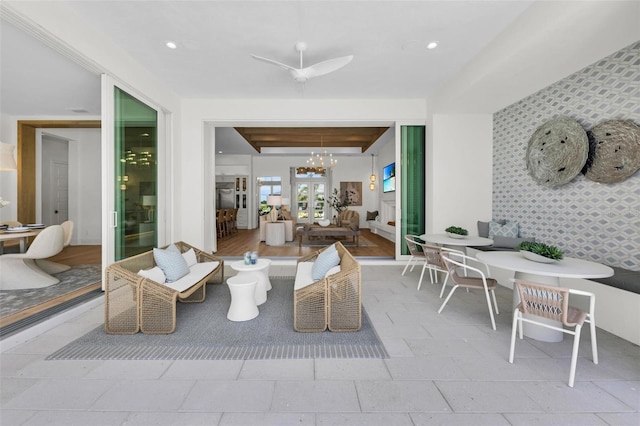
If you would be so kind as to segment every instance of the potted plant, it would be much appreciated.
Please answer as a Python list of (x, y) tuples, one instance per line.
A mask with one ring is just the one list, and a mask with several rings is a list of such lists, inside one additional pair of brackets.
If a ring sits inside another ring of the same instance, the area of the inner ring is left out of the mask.
[(454, 238), (463, 238), (468, 235), (468, 231), (465, 229), (461, 227), (455, 226), (449, 226), (449, 227), (445, 229), (445, 231), (449, 237)]
[(338, 226), (340, 225), (340, 216), (343, 211), (347, 210), (350, 205), (352, 204), (351, 195), (348, 191), (344, 194), (340, 194), (339, 190), (335, 187), (332, 193), (328, 198), (327, 202), (329, 206), (336, 210), (338, 214), (337, 216)]
[(551, 263), (563, 259), (563, 252), (554, 246), (539, 242), (522, 241), (517, 248), (523, 255), (527, 259), (543, 263)]

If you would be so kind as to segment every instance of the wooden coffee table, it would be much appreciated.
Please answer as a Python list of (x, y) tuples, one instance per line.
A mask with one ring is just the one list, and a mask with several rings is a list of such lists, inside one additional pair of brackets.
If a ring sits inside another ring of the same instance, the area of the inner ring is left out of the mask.
[(330, 237), (352, 237), (355, 244), (359, 247), (359, 237), (361, 234), (360, 230), (354, 230), (348, 227), (339, 227), (334, 225), (330, 225), (325, 227), (315, 224), (311, 225), (308, 225), (303, 228), (298, 229), (299, 247), (301, 246), (303, 236), (310, 237), (321, 237), (325, 238)]

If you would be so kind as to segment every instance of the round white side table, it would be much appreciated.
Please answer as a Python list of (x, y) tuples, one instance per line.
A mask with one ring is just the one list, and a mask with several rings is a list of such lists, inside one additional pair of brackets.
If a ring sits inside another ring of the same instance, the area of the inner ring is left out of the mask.
[(271, 263), (270, 259), (259, 258), (256, 264), (245, 265), (243, 261), (230, 262), (230, 267), (239, 273), (235, 277), (250, 277), (246, 279), (255, 279), (257, 283), (255, 290), (255, 299), (257, 305), (261, 305), (267, 301), (267, 291), (272, 288), (268, 275), (269, 267)]
[(285, 225), (283, 221), (279, 221), (275, 222), (266, 222), (266, 244), (270, 246), (277, 246), (285, 244)]
[(250, 320), (258, 316), (259, 312), (255, 298), (255, 291), (257, 280), (250, 277), (242, 276), (235, 276), (227, 279), (227, 284), (231, 294), (231, 303), (228, 311), (227, 318), (231, 321), (245, 321)]

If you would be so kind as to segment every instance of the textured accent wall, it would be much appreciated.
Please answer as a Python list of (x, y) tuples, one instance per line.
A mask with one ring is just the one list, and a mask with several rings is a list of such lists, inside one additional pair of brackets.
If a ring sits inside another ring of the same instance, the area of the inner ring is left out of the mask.
[(640, 271), (640, 170), (623, 182), (612, 184), (601, 184), (588, 180), (581, 174), (568, 184), (554, 189), (546, 188), (534, 182), (527, 172), (525, 155), (529, 139), (538, 126), (558, 116), (572, 117), (587, 130), (604, 120), (615, 119), (631, 120), (640, 126), (640, 42), (637, 42), (494, 114), (493, 181), (493, 219), (508, 219), (521, 223), (521, 236), (534, 237), (539, 241), (555, 245), (565, 251), (565, 255)]

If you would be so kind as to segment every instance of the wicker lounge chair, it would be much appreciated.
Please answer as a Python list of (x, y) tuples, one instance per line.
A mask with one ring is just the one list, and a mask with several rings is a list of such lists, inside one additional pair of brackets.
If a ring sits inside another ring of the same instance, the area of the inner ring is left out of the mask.
[[(302, 332), (321, 332), (327, 329), (334, 331), (358, 331), (361, 326), (361, 270), (360, 265), (344, 247), (341, 243), (337, 242), (335, 246), (341, 258), (340, 271), (303, 287), (294, 290), (294, 330)], [(303, 269), (299, 266), (303, 262), (313, 262), (325, 248), (317, 252), (301, 258), (298, 261), (297, 274)]]
[(203, 278), (199, 279), (190, 287), (180, 292), (173, 289), (163, 283), (159, 283), (138, 274), (141, 269), (149, 269), (156, 266), (152, 250), (114, 263), (106, 268), (105, 277), (105, 331), (110, 334), (134, 334), (140, 331), (151, 334), (165, 334), (172, 333), (176, 326), (176, 302), (180, 301), (185, 303), (200, 302), (205, 301), (206, 285), (219, 273), (219, 281), (223, 282), (224, 264), (223, 260), (183, 242), (174, 243), (183, 253), (193, 248), (198, 262), (218, 262), (217, 266)]

